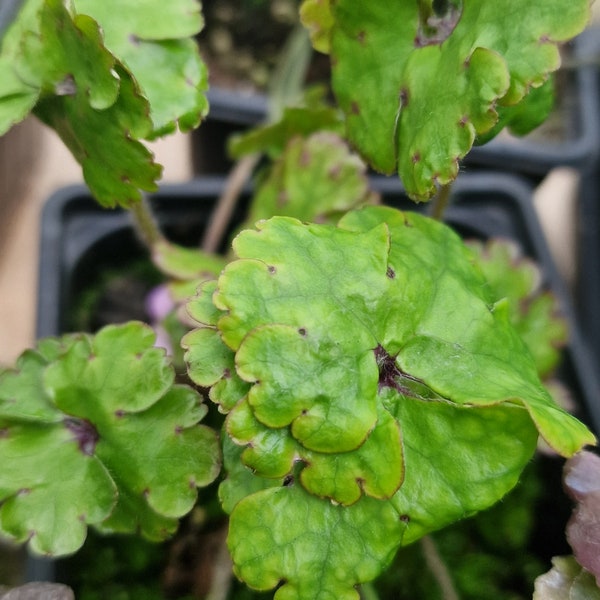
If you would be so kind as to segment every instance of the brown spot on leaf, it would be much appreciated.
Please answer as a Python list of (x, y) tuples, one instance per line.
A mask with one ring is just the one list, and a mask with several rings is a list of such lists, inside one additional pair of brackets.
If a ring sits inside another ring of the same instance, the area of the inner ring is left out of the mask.
[(366, 36), (366, 32), (363, 30), (362, 30), (358, 33), (357, 38), (357, 40), (360, 44), (364, 46), (365, 44)]
[(307, 330), (304, 328), (300, 328), (299, 327), (298, 332), (301, 336), (306, 336), (307, 334)]
[(400, 90), (399, 99), (401, 108), (404, 108), (408, 106), (410, 97), (410, 93), (408, 89), (409, 88), (404, 87)]
[(421, 161), (421, 156), (420, 152), (417, 151), (412, 155), (411, 159), (413, 163), (414, 164), (415, 164)]
[(392, 267), (388, 266), (387, 268), (386, 275), (388, 278), (393, 279), (394, 279), (396, 275), (394, 270)]
[(360, 108), (357, 102), (355, 101), (354, 100), (351, 104), (350, 110), (350, 114), (354, 115), (358, 115), (361, 113)]
[(271, 274), (275, 274), (276, 272), (276, 267), (272, 265), (269, 265), (268, 268), (269, 273)]

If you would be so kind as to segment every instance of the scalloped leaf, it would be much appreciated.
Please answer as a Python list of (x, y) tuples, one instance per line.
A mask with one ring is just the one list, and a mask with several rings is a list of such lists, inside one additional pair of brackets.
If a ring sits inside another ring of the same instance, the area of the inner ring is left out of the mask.
[(49, 0), (42, 5), (39, 14), (39, 24), (34, 28), (24, 30), (18, 44), (19, 50), (15, 57), (15, 73), (33, 89), (41, 90), (42, 94), (34, 110), (35, 114), (48, 125), (55, 129), (83, 168), (84, 177), (95, 197), (105, 206), (128, 205), (141, 197), (140, 189), (151, 191), (156, 189), (156, 179), (160, 176), (161, 167), (153, 162), (152, 155), (137, 139), (146, 136), (153, 126), (148, 116), (149, 109), (146, 100), (140, 96), (134, 81), (103, 45), (101, 33), (96, 22), (86, 15), (71, 15), (60, 0)]
[[(258, 475), (279, 478), (338, 503), (360, 507), (370, 495), (390, 500), (379, 500), (380, 511), (393, 507), (404, 533), (390, 542), (390, 548), (410, 542), (432, 530), (490, 506), (512, 488), (536, 448), (538, 430), (551, 445), (567, 456), (595, 438), (582, 424), (556, 406), (540, 382), (532, 358), (508, 319), (506, 302), (491, 306), (482, 273), (473, 265), (472, 254), (449, 228), (428, 218), (383, 207), (369, 207), (348, 213), (337, 226), (311, 225), (283, 216), (257, 223), (257, 231), (244, 231), (233, 242), (238, 259), (229, 264), (203, 299), (198, 313), (207, 315), (235, 357), (236, 373), (251, 386), (246, 397), (230, 408), (226, 430), (235, 442), (245, 447), (240, 459)], [(248, 496), (233, 510), (231, 532), (237, 573), (261, 590), (302, 576), (288, 565), (258, 579), (258, 571), (271, 572), (270, 560), (248, 532), (237, 532), (236, 512), (275, 493), (270, 491)], [(278, 557), (290, 552), (300, 561), (296, 543), (268, 519), (274, 537), (280, 536)], [(344, 592), (333, 583), (326, 583), (331, 598)], [(395, 431), (399, 453), (393, 456), (390, 431)], [(209, 296), (222, 316), (206, 306)], [(348, 559), (357, 559), (346, 540)], [(328, 538), (327, 544), (338, 545), (338, 539)], [(248, 573), (240, 564), (253, 563)]]
[(193, 507), (197, 496), (196, 488), (211, 483), (220, 470), (220, 453), (215, 432), (198, 424), (207, 411), (198, 394), (186, 386), (173, 386), (174, 373), (161, 350), (153, 347), (155, 335), (150, 328), (140, 323), (105, 327), (94, 336), (68, 336), (57, 342), (42, 342), (41, 352), (28, 351), (19, 359), (18, 370), (5, 372), (0, 377), (0, 460), (11, 468), (3, 468), (0, 477), (0, 529), (20, 541), (31, 539), (32, 550), (47, 554), (62, 554), (76, 551), (85, 540), (86, 524), (92, 524), (106, 531), (139, 532), (151, 539), (162, 540), (176, 529), (178, 519)]
[(281, 486), (283, 480), (265, 478), (257, 476), (240, 460), (243, 448), (233, 442), (229, 436), (224, 432), (222, 436), (223, 462), (227, 477), (219, 486), (219, 497), (223, 510), (230, 515), (236, 504), (245, 497), (268, 488)]
[[(537, 2), (522, 2), (516, 7), (508, 0), (484, 4), (470, 0), (463, 0), (460, 15), (439, 39), (423, 37), (418, 3), (400, 3), (391, 10), (388, 5), (340, 0), (333, 5), (334, 24), (331, 30), (332, 84), (340, 106), (347, 116), (347, 129), (350, 140), (376, 169), (386, 173), (397, 170), (410, 196), (418, 201), (430, 199), (438, 186), (452, 181), (458, 173), (458, 162), (470, 150), (477, 136), (491, 129), (497, 121), (496, 104), (511, 106), (520, 102), (531, 87), (540, 86), (561, 63), (556, 43), (572, 38), (583, 30), (589, 18), (589, 2), (584, 0), (568, 3), (557, 0), (545, 3), (542, 11)], [(361, 75), (360, 85), (355, 84), (357, 71)]]
[(248, 496), (237, 503), (231, 515), (228, 543), (234, 562), (234, 572), (250, 586), (259, 590), (269, 590), (281, 584), (274, 596), (275, 600), (298, 600), (309, 597), (334, 598), (341, 600), (358, 600), (359, 596), (355, 586), (373, 579), (389, 563), (406, 528), (391, 505), (367, 498), (350, 507), (337, 506), (306, 493), (300, 485), (293, 484), (269, 489)]
[(364, 495), (380, 499), (390, 498), (398, 489), (404, 477), (402, 442), (398, 425), (386, 409), (380, 406), (376, 425), (363, 444), (353, 452), (326, 454), (307, 450), (294, 439), (287, 428), (272, 429), (260, 423), (255, 417), (247, 400), (241, 400), (229, 413), (226, 424), (227, 432), (236, 443), (242, 445), (249, 444), (241, 455), (242, 462), (258, 477), (274, 478), (291, 477), (299, 460), (304, 466), (300, 472), (299, 479), (306, 490), (319, 497), (331, 499), (335, 504), (352, 505)]
[(93, 18), (101, 25), (107, 48), (130, 70), (150, 104), (154, 137), (175, 131), (176, 127), (185, 132), (195, 128), (208, 111), (208, 104), (205, 94), (208, 86), (206, 67), (200, 57), (197, 46), (191, 38), (202, 30), (203, 22), (199, 1), (193, 0), (172, 0), (166, 3), (159, 0), (147, 0), (135, 3), (123, 3), (118, 0), (73, 0), (76, 10)]

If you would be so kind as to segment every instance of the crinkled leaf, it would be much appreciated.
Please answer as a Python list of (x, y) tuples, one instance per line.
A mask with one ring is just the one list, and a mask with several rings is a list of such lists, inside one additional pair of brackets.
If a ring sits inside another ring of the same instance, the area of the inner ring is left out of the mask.
[(184, 247), (167, 241), (161, 241), (152, 246), (153, 261), (164, 273), (177, 279), (199, 281), (213, 279), (217, 276), (226, 264), (226, 260), (219, 256), (201, 251), (200, 249)]
[(567, 492), (578, 503), (567, 526), (567, 538), (578, 562), (595, 576), (597, 584), (600, 588), (600, 457), (590, 452), (581, 452), (566, 462), (564, 473), (564, 482)]
[(350, 507), (335, 506), (331, 502), (309, 495), (297, 483), (254, 493), (237, 503), (231, 516), (228, 544), (234, 561), (235, 573), (252, 587), (261, 590), (267, 590), (281, 584), (274, 596), (276, 600), (298, 600), (309, 597), (332, 598), (339, 600), (358, 600), (357, 584), (372, 580), (389, 562), (406, 527), (390, 504), (367, 498)]
[(161, 135), (175, 130), (177, 123), (182, 131), (187, 131), (197, 126), (209, 107), (204, 93), (207, 88), (207, 75), (206, 68), (199, 55), (196, 44), (190, 38), (201, 30), (203, 23), (199, 3), (195, 0), (173, 0), (166, 2), (155, 0), (124, 4), (118, 0), (74, 0), (76, 11), (93, 17), (101, 26), (104, 33), (106, 46), (133, 74), (149, 102), (155, 134)]
[(233, 158), (239, 158), (244, 155), (263, 152), (276, 159), (283, 151), (289, 140), (296, 136), (301, 136), (305, 137), (318, 131), (331, 131), (339, 134), (343, 134), (343, 126), (340, 113), (337, 109), (325, 106), (312, 106), (310, 107), (291, 107), (285, 108), (282, 117), (278, 122), (253, 129), (246, 133), (240, 134), (232, 138), (229, 147), (229, 151)]
[(275, 215), (292, 217), (309, 222), (327, 222), (342, 212), (369, 201), (370, 195), (366, 173), (366, 167), (359, 157), (351, 152), (343, 140), (332, 132), (319, 132), (311, 135), (307, 138), (295, 137), (289, 141), (281, 157), (274, 163), (269, 174), (256, 191), (249, 212), (248, 221), (250, 225), (261, 219), (269, 218)]
[(329, 53), (330, 49), (330, 42), (331, 30), (334, 24), (334, 20), (332, 11), (331, 0), (303, 0), (300, 10), (300, 16), (302, 24), (309, 30), (313, 47), (317, 50), (324, 53)]
[[(341, 0), (333, 5), (334, 24), (330, 32), (334, 91), (347, 118), (347, 129), (350, 140), (376, 169), (388, 173), (397, 169), (410, 196), (417, 200), (427, 200), (435, 191), (437, 186), (452, 181), (458, 173), (458, 162), (470, 149), (476, 137), (491, 129), (497, 121), (495, 105), (511, 106), (520, 102), (530, 88), (541, 85), (560, 62), (556, 43), (573, 37), (583, 30), (589, 17), (589, 2), (585, 0), (565, 4), (560, 0), (545, 3), (542, 11), (538, 2), (521, 2), (516, 8), (510, 0), (488, 3), (464, 0), (459, 18), (452, 19), (449, 27), (441, 29), (441, 37), (423, 35), (418, 3), (398, 3), (392, 11), (386, 4)], [(360, 72), (360, 86), (356, 81)]]
[(255, 417), (247, 400), (242, 400), (230, 412), (227, 419), (227, 433), (238, 444), (250, 444), (241, 455), (242, 462), (260, 477), (277, 478), (293, 476), (295, 462), (301, 461), (304, 466), (299, 475), (303, 487), (314, 495), (333, 500), (336, 504), (351, 505), (358, 501), (363, 493), (369, 496), (382, 499), (391, 497), (397, 490), (403, 479), (403, 468), (402, 445), (398, 424), (384, 408), (380, 406), (378, 422), (363, 444), (353, 452), (329, 454), (307, 450), (294, 439), (287, 428), (272, 429), (260, 423)]
[[(233, 244), (238, 258), (225, 268), (211, 297), (221, 316), (205, 306), (199, 312), (208, 314), (235, 357), (236, 372), (251, 385), (248, 395), (231, 409), (226, 428), (233, 441), (246, 447), (240, 458), (258, 474), (293, 481), (294, 486), (348, 505), (358, 516), (369, 495), (391, 499), (379, 501), (380, 511), (393, 510), (402, 526), (389, 548), (413, 541), (427, 532), (490, 506), (512, 488), (535, 449), (538, 431), (558, 450), (568, 456), (595, 439), (584, 426), (554, 404), (538, 379), (535, 364), (508, 319), (506, 302), (491, 305), (486, 283), (463, 242), (446, 226), (421, 216), (382, 207), (369, 207), (349, 213), (338, 226), (308, 225), (282, 216), (258, 223), (258, 231), (244, 231)], [(231, 527), (232, 548), (238, 574), (260, 590), (272, 587), (281, 579), (291, 582), (287, 567), (270, 572), (269, 558), (235, 516), (280, 491), (269, 491), (250, 495), (235, 506)], [(287, 539), (288, 527), (265, 519), (279, 547), (278, 558), (289, 551), (299, 561), (319, 551), (295, 537)], [(347, 560), (358, 560), (364, 550), (346, 545)], [(317, 546), (323, 536), (330, 548), (336, 546), (339, 538), (324, 534), (313, 542)], [(278, 597), (295, 597), (294, 587), (281, 587)], [(404, 450), (394, 458), (380, 454), (382, 448)], [(310, 504), (327, 512), (332, 504)], [(310, 573), (298, 586), (313, 584)], [(401, 435), (395, 447), (390, 432)], [(339, 588), (331, 597), (341, 597)]]
[(33, 535), (31, 545), (34, 550), (49, 554), (63, 554), (77, 550), (85, 538), (86, 524), (90, 523), (109, 531), (140, 531), (149, 538), (162, 539), (176, 528), (178, 518), (191, 509), (196, 499), (196, 486), (208, 485), (219, 471), (219, 447), (214, 431), (197, 424), (207, 411), (197, 394), (188, 387), (172, 386), (174, 375), (161, 350), (154, 348), (154, 332), (140, 322), (125, 325), (106, 327), (94, 336), (70, 336), (58, 341), (44, 341), (39, 352), (28, 351), (18, 362), (18, 371), (6, 371), (0, 378), (0, 461), (12, 468), (3, 468), (0, 477), (0, 529), (22, 541)]
[(560, 314), (556, 298), (550, 293), (542, 291), (540, 286), (542, 277), (538, 266), (522, 256), (517, 246), (510, 242), (501, 240), (491, 240), (484, 244), (480, 242), (470, 242), (469, 246), (474, 250), (477, 263), (482, 270), (488, 282), (490, 297), (493, 302), (506, 298), (509, 304), (509, 318), (532, 354), (540, 377), (545, 377), (553, 371), (560, 361), (560, 350), (568, 340), (567, 322)]
[(384, 393), (385, 405), (402, 426), (405, 467), (405, 480), (391, 502), (409, 525), (402, 544), (409, 544), (429, 532), (471, 515), (493, 504), (517, 483), (522, 470), (534, 452), (537, 436), (534, 424), (525, 410), (505, 404), (476, 409), (445, 402), (429, 402), (400, 395), (388, 388)]
[(552, 559), (553, 567), (550, 571), (536, 579), (533, 600), (600, 600), (600, 589), (596, 584), (592, 575), (580, 566), (573, 557), (556, 557)]

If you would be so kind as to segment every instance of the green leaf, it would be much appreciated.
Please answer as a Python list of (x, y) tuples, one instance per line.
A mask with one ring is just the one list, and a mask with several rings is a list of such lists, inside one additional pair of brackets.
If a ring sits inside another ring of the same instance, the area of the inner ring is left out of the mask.
[(517, 246), (502, 240), (490, 240), (485, 244), (478, 242), (469, 242), (469, 246), (474, 250), (477, 263), (484, 273), (489, 286), (490, 298), (494, 302), (505, 298), (509, 305), (509, 318), (532, 354), (540, 377), (547, 377), (558, 366), (561, 356), (560, 350), (568, 340), (567, 322), (560, 314), (557, 300), (552, 294), (541, 289), (541, 273), (537, 265), (522, 256)]
[[(511, 106), (520, 102), (530, 88), (540, 86), (560, 64), (556, 43), (573, 37), (583, 30), (589, 16), (589, 3), (585, 0), (565, 4), (560, 0), (545, 3), (542, 11), (536, 2), (522, 2), (515, 8), (509, 0), (484, 4), (470, 0), (463, 0), (460, 17), (455, 19), (439, 39), (424, 37), (417, 3), (401, 3), (393, 8), (380, 3), (357, 3), (350, 0), (341, 0), (333, 5), (334, 24), (331, 30), (332, 84), (340, 106), (347, 116), (347, 130), (351, 143), (357, 147), (375, 169), (387, 173), (397, 170), (410, 196), (417, 200), (429, 199), (438, 186), (449, 183), (457, 176), (459, 160), (470, 150), (476, 137), (491, 129), (497, 121), (495, 105)], [(360, 72), (360, 85), (356, 84)]]
[(18, 74), (17, 70), (20, 60), (19, 55), (22, 36), (28, 31), (38, 31), (39, 27), (37, 16), (43, 0), (28, 0), (23, 3), (18, 13), (0, 40), (0, 81), (2, 81), (2, 89), (0, 93), (0, 135), (6, 133), (12, 126), (25, 118), (38, 100), (40, 90), (38, 86), (22, 79)]
[(486, 143), (495, 137), (506, 126), (514, 135), (523, 136), (529, 133), (544, 122), (551, 113), (555, 103), (555, 82), (553, 77), (549, 76), (547, 80), (541, 86), (532, 88), (519, 104), (508, 106), (498, 106), (497, 110), (499, 118), (495, 126), (487, 132), (477, 136), (475, 143), (480, 145)]
[(153, 125), (148, 116), (148, 104), (140, 95), (135, 83), (104, 46), (98, 25), (90, 17), (83, 15), (71, 16), (60, 0), (50, 0), (43, 5), (39, 15), (39, 31), (29, 30), (23, 34), (16, 66), (19, 77), (41, 90), (42, 94), (34, 113), (57, 132), (82, 166), (84, 177), (95, 197), (105, 206), (112, 207), (118, 204), (126, 206), (140, 198), (140, 189), (153, 191), (162, 168), (153, 162), (152, 155), (137, 139), (146, 136)]
[[(473, 264), (473, 254), (448, 227), (425, 217), (382, 207), (369, 207), (348, 213), (338, 226), (305, 224), (291, 218), (277, 217), (259, 223), (257, 231), (244, 231), (233, 241), (237, 259), (228, 265), (205, 298), (201, 309), (232, 353), (237, 374), (251, 386), (245, 398), (230, 406), (226, 432), (243, 450), (240, 458), (257, 476), (281, 479), (311, 494), (310, 523), (331, 506), (316, 497), (331, 498), (340, 510), (358, 515), (370, 495), (379, 498), (379, 511), (393, 510), (402, 528), (395, 539), (389, 539), (390, 548), (413, 541), (427, 532), (490, 506), (512, 488), (535, 450), (538, 432), (558, 451), (568, 456), (595, 439), (588, 430), (554, 403), (539, 380), (533, 360), (508, 319), (506, 303), (492, 304), (481, 272)], [(237, 573), (262, 590), (293, 578), (286, 566), (271, 573), (271, 553), (265, 554), (236, 516), (248, 508), (288, 493), (268, 489), (239, 501), (232, 515), (231, 536)], [(316, 554), (322, 539), (331, 548), (339, 541), (325, 534), (312, 542), (287, 537), (288, 529), (269, 518), (263, 520), (277, 543), (277, 557), (290, 553), (299, 561)], [(345, 542), (347, 560), (356, 561), (363, 551)], [(329, 596), (340, 597), (340, 589), (327, 582)], [(336, 571), (334, 557), (323, 572)], [(207, 306), (209, 296), (222, 316)]]
[(282, 481), (278, 479), (269, 479), (257, 476), (241, 461), (241, 455), (243, 450), (239, 445), (235, 444), (227, 434), (223, 432), (222, 441), (224, 468), (227, 474), (227, 478), (219, 485), (219, 497), (222, 506), (227, 514), (231, 514), (236, 504), (245, 497), (262, 490), (282, 485)]
[(190, 317), (197, 322), (205, 326), (190, 332), (182, 338), (181, 345), (186, 350), (184, 357), (190, 378), (197, 384), (204, 387), (210, 387), (209, 398), (219, 406), (219, 410), (224, 413), (229, 412), (247, 393), (250, 386), (238, 376), (235, 366), (235, 353), (224, 344), (218, 331), (216, 325), (222, 313), (213, 305), (212, 296), (216, 288), (216, 281), (209, 281), (201, 285), (196, 296), (189, 301), (186, 306)]
[(314, 48), (323, 53), (329, 53), (330, 49), (330, 42), (331, 30), (334, 24), (331, 2), (330, 0), (303, 0), (300, 10), (300, 16), (302, 24), (309, 30), (312, 43)]
[(401, 437), (397, 423), (386, 410), (380, 407), (378, 422), (362, 445), (351, 453), (321, 453), (308, 450), (296, 441), (287, 428), (272, 429), (260, 423), (255, 417), (247, 400), (242, 400), (232, 409), (227, 418), (227, 433), (239, 445), (249, 444), (241, 456), (242, 461), (257, 477), (279, 478), (292, 476), (296, 462), (305, 464), (299, 475), (303, 487), (312, 494), (324, 498), (329, 498), (337, 504), (350, 505), (358, 501), (363, 494), (380, 499), (390, 498), (398, 489), (404, 477)]
[(39, 89), (31, 86), (22, 81), (15, 72), (13, 65), (5, 55), (0, 55), (0, 81), (2, 81), (2, 90), (0, 93), (0, 135), (4, 134), (14, 125), (21, 121), (28, 115), (35, 105), (39, 96)]
[(172, 0), (166, 3), (155, 0), (145, 0), (135, 3), (124, 3), (117, 0), (74, 0), (75, 9), (80, 13), (89, 15), (101, 25), (107, 48), (130, 70), (149, 102), (155, 136), (175, 131), (177, 124), (182, 131), (189, 131), (198, 125), (208, 109), (205, 93), (207, 86), (207, 75), (206, 68), (199, 55), (197, 47), (191, 38), (201, 30), (203, 23), (199, 2), (195, 0)]
[(351, 152), (343, 140), (332, 132), (319, 132), (311, 135), (307, 138), (295, 137), (289, 140), (281, 157), (274, 163), (268, 176), (259, 186), (253, 198), (247, 222), (253, 225), (256, 221), (277, 215), (282, 216), (290, 216), (306, 222), (331, 222), (345, 211), (371, 200), (366, 171), (366, 167), (359, 157)]
[[(154, 192), (157, 188), (156, 181), (161, 175), (162, 167), (153, 162), (153, 154), (127, 132), (136, 132), (138, 127), (144, 127), (135, 119), (144, 113), (144, 103), (125, 71), (117, 69), (121, 77), (120, 93), (115, 104), (104, 111), (96, 111), (89, 106), (85, 97), (80, 94), (45, 99), (36, 106), (35, 113), (40, 119), (55, 130), (82, 166), (85, 180), (96, 199), (105, 207), (120, 205), (126, 207), (142, 199), (140, 189)], [(102, 131), (102, 136), (98, 137), (98, 131)]]
[(226, 260), (219, 256), (205, 252), (199, 249), (185, 247), (166, 241), (161, 241), (152, 245), (152, 255), (154, 263), (167, 275), (182, 280), (188, 280), (199, 281), (213, 279), (217, 276), (226, 264)]
[(276, 600), (299, 600), (305, 598), (335, 598), (339, 600), (358, 600), (359, 595), (354, 586), (373, 579), (389, 562), (406, 527), (390, 504), (367, 498), (350, 507), (341, 507), (307, 494), (299, 485), (293, 484), (269, 489), (250, 495), (237, 503), (231, 516), (228, 544), (234, 561), (234, 572), (250, 586), (259, 590), (267, 590), (281, 584), (274, 596)]
[(331, 131), (339, 134), (343, 134), (343, 124), (338, 110), (327, 106), (319, 105), (306, 107), (289, 107), (284, 109), (283, 116), (278, 122), (253, 129), (246, 133), (239, 134), (231, 138), (229, 145), (229, 151), (232, 157), (237, 159), (245, 155), (261, 152), (268, 154), (272, 158), (277, 158), (284, 150), (288, 142), (294, 137), (299, 136), (306, 137), (318, 131)]
[(40, 26), (39, 33), (28, 32), (24, 36), (21, 48), (23, 62), (19, 68), (19, 74), (25, 81), (34, 82), (47, 94), (61, 96), (79, 94), (86, 97), (91, 109), (102, 110), (114, 105), (119, 92), (119, 81), (113, 70), (115, 66), (115, 59), (103, 45), (102, 35), (97, 23), (92, 19), (84, 15), (71, 15), (60, 0), (46, 0), (40, 13)]
[(12, 468), (3, 468), (0, 477), (0, 529), (20, 541), (31, 539), (32, 550), (48, 554), (62, 554), (76, 551), (84, 541), (87, 523), (108, 531), (139, 532), (151, 539), (163, 539), (177, 527), (177, 519), (192, 508), (196, 499), (196, 487), (207, 485), (217, 476), (220, 466), (218, 442), (213, 431), (198, 424), (207, 411), (197, 394), (185, 386), (172, 386), (174, 375), (161, 350), (153, 347), (155, 333), (140, 322), (104, 328), (94, 336), (73, 336), (41, 343), (40, 352), (27, 351), (20, 359), (17, 371), (7, 371), (0, 376), (0, 460)]

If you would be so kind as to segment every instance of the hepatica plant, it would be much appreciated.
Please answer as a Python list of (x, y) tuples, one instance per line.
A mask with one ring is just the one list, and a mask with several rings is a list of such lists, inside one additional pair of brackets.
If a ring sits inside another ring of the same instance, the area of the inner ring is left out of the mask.
[[(426, 201), (456, 176), (459, 161), (476, 142), (484, 142), (506, 126), (522, 132), (536, 125), (541, 115), (529, 108), (551, 89), (550, 73), (560, 66), (557, 44), (579, 33), (588, 19), (588, 1), (551, 2), (407, 1), (394, 5), (346, 0), (304, 0), (300, 13), (317, 49), (331, 54), (336, 109), (313, 102), (285, 111), (280, 121), (250, 133), (231, 147), (238, 154), (265, 152), (270, 160), (254, 194), (246, 227), (233, 239), (233, 254), (219, 257), (168, 242), (157, 229), (145, 236), (154, 262), (170, 278), (173, 297), (185, 305), (191, 325), (183, 339), (189, 384), (176, 383), (173, 367), (146, 324), (130, 323), (41, 341), (0, 377), (0, 532), (47, 556), (74, 552), (82, 545), (89, 525), (105, 532), (137, 532), (154, 541), (168, 537), (197, 500), (197, 490), (221, 476), (218, 499), (229, 518), (228, 544), (236, 575), (256, 590), (274, 590), (277, 599), (358, 599), (360, 585), (375, 579), (391, 561), (398, 548), (494, 504), (513, 488), (541, 438), (556, 452), (568, 458), (596, 440), (586, 427), (556, 404), (539, 378), (552, 372), (565, 331), (546, 294), (527, 301), (526, 314), (519, 303), (537, 293), (535, 272), (501, 247), (468, 247), (447, 225), (428, 217), (379, 205), (369, 189), (365, 163), (347, 146), (347, 139), (372, 168), (387, 172), (397, 170), (411, 197)], [(3, 132), (31, 110), (61, 135), (81, 165), (90, 189), (103, 205), (130, 207), (141, 224), (152, 225), (140, 193), (154, 188), (159, 172), (143, 140), (196, 126), (206, 113), (205, 68), (190, 37), (201, 28), (200, 6), (193, 0), (132, 2), (28, 0), (2, 37), (0, 127)], [(210, 408), (221, 414), (221, 432), (200, 423)]]

